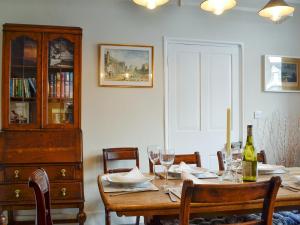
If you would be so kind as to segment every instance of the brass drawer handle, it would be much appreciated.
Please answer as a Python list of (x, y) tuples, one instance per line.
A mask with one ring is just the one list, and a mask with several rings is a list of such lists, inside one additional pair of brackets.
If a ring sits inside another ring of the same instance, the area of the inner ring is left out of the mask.
[(66, 176), (66, 169), (61, 169), (60, 173), (61, 171), (61, 176), (64, 177)]
[(67, 193), (67, 189), (66, 188), (62, 188), (61, 190), (61, 194), (64, 198), (65, 197)]
[(19, 170), (15, 170), (14, 172), (15, 176), (14, 175), (15, 179), (17, 179), (19, 178), (19, 176), (20, 171)]
[(22, 192), (18, 189), (16, 189), (15, 192), (15, 197), (18, 198), (20, 197), (20, 192)]

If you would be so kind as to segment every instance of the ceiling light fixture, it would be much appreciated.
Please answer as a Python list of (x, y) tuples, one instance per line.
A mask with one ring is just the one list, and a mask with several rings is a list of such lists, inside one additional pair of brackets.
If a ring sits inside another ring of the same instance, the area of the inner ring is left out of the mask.
[(236, 1), (234, 0), (204, 0), (206, 1), (202, 2), (200, 6), (203, 10), (211, 12), (215, 14), (216, 15), (220, 15), (225, 11), (230, 9), (236, 6)]
[(137, 4), (145, 7), (151, 10), (156, 8), (157, 7), (167, 3), (170, 0), (133, 0), (133, 2)]
[(289, 6), (284, 0), (270, 0), (264, 7), (264, 8), (259, 11), (258, 14), (263, 17), (269, 18), (270, 19), (274, 22), (278, 22), (282, 20), (286, 17), (290, 15), (294, 12), (294, 7)]

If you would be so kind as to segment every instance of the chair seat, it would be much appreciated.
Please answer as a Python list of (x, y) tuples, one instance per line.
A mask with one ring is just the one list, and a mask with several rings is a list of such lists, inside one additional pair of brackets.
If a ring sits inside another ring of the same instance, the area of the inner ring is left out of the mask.
[[(243, 222), (251, 221), (255, 220), (259, 220), (261, 215), (259, 214), (249, 214), (247, 215), (225, 216), (224, 217), (204, 218), (195, 218), (191, 219), (189, 224), (192, 225), (214, 225), (227, 224), (234, 225)], [(285, 212), (281, 212), (275, 213), (273, 215), (273, 225), (299, 225), (300, 223), (300, 215), (299, 211), (283, 211)], [(177, 219), (165, 219), (160, 221), (162, 225), (179, 225), (179, 220)]]

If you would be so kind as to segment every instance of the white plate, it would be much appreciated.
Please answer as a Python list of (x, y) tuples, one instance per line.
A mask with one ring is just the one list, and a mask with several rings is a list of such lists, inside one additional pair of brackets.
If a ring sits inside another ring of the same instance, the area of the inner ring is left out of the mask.
[(106, 179), (109, 183), (113, 184), (126, 185), (136, 185), (151, 181), (152, 179), (153, 181), (154, 177), (150, 175), (145, 175), (142, 177), (132, 178), (124, 177), (129, 173), (113, 173), (115, 174), (110, 174), (106, 175)]
[(285, 168), (285, 167), (281, 165), (277, 165), (263, 164), (258, 164), (258, 172), (263, 173), (271, 173), (275, 171), (284, 170)]

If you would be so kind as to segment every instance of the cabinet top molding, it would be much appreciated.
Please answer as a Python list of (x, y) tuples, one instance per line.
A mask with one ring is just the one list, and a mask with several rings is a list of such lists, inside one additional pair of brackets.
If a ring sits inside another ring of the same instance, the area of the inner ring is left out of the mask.
[(62, 33), (67, 34), (65, 33), (72, 34), (82, 34), (82, 28), (78, 27), (71, 27), (61, 26), (41, 25), (23, 24), (19, 24), (5, 23), (3, 26), (3, 31), (18, 31), (29, 32), (27, 31), (34, 32), (39, 32), (58, 33)]

